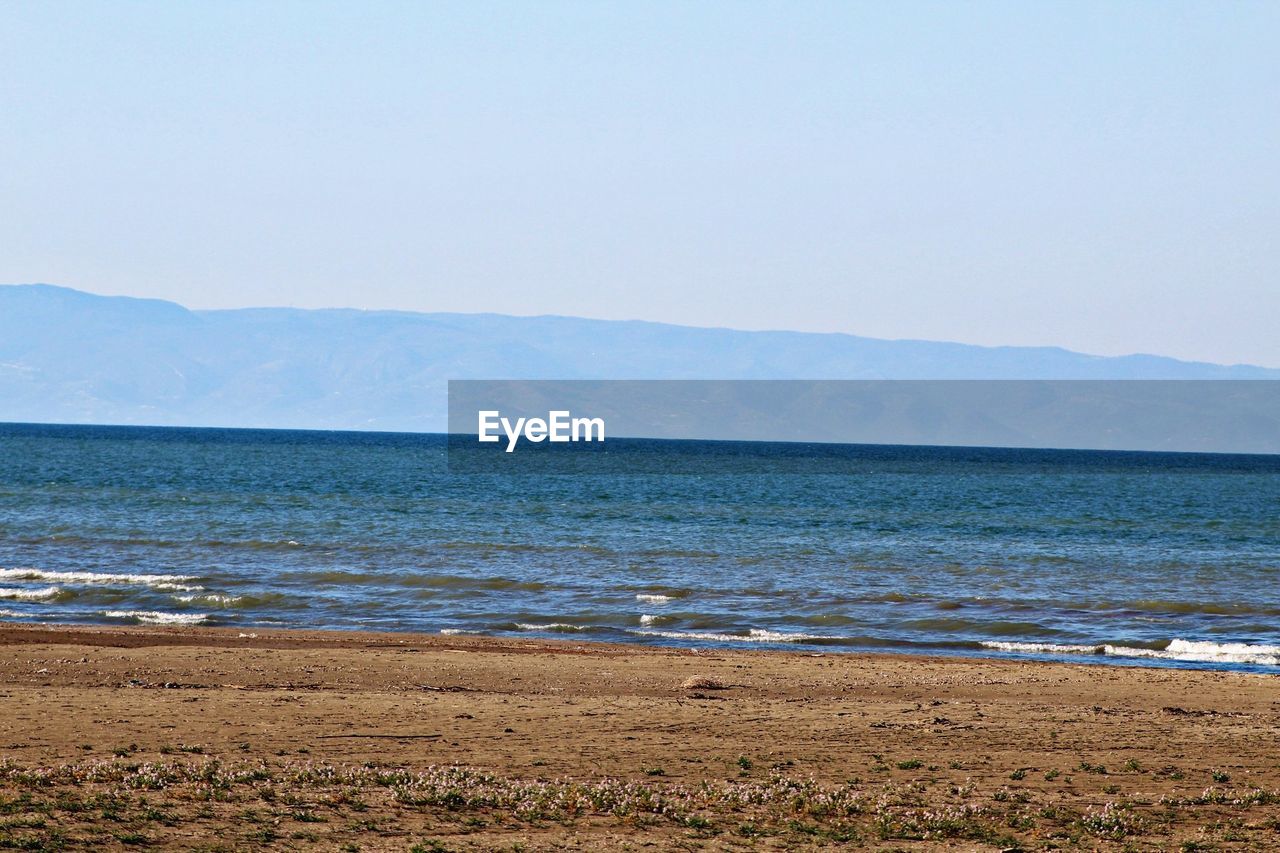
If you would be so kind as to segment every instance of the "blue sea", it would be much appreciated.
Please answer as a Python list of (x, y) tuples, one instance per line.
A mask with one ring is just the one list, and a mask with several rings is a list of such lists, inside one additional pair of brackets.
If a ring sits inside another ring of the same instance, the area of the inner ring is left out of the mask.
[[(19, 622), (360, 629), (560, 638), (679, 646), (807, 649), (827, 653), (874, 650), (1280, 671), (1280, 456), (860, 446), (730, 445), (714, 442), (609, 442), (617, 471), (575, 475), (450, 472), (444, 435), (72, 426), (0, 425), (0, 621)], [(650, 464), (627, 474), (627, 453), (670, 462), (665, 473)], [(736, 467), (724, 457), (770, 462)], [(686, 463), (719, 456), (715, 467)]]

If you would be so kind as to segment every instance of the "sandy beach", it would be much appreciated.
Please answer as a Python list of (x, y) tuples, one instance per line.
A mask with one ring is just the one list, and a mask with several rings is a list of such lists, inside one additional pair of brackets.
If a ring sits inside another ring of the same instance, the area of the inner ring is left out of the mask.
[(1280, 841), (1280, 691), (1274, 677), (1222, 672), (860, 654), (703, 651), (430, 635), (8, 625), (0, 631), (0, 846), (45, 849), (147, 845), (195, 849), (790, 849), (844, 842), (873, 849), (1273, 849)]

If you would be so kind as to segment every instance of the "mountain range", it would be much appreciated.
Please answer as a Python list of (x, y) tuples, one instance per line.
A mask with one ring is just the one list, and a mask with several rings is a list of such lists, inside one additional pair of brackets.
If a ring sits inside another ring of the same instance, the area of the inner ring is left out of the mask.
[(1280, 379), (1280, 370), (1244, 365), (1225, 366), (1150, 355), (1099, 357), (1052, 347), (989, 347), (939, 342), (877, 339), (851, 335), (688, 327), (653, 322), (596, 320), (571, 317), (279, 308), (192, 310), (168, 301), (99, 295), (45, 284), (0, 286), (0, 421), (431, 431), (445, 430), (448, 379)]

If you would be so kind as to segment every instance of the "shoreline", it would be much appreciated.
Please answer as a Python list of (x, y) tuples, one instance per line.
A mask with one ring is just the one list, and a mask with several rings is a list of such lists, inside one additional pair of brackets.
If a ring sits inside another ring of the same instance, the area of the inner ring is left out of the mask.
[[(120, 645), (235, 645), (283, 648), (320, 647), (364, 647), (373, 640), (393, 646), (410, 642), (436, 648), (477, 649), (488, 647), (508, 649), (549, 649), (588, 654), (662, 653), (683, 654), (762, 653), (811, 657), (824, 655), (900, 659), (1000, 661), (1016, 664), (1086, 666), (1248, 674), (1269, 677), (1280, 676), (1280, 666), (1271, 661), (1277, 656), (1268, 649), (1265, 663), (1256, 660), (1204, 659), (1163, 654), (1163, 649), (1096, 644), (1008, 643), (1029, 648), (1003, 648), (995, 641), (946, 647), (919, 646), (909, 650), (889, 647), (796, 642), (734, 642), (730, 634), (723, 643), (689, 644), (647, 642), (643, 639), (612, 640), (490, 634), (477, 631), (391, 631), (273, 626), (264, 627), (187, 624), (113, 624), (65, 622), (0, 622), (0, 645), (75, 637), (93, 644)], [(1190, 642), (1174, 639), (1169, 645), (1238, 647), (1256, 652), (1262, 646)]]
[[(639, 842), (671, 847), (797, 848), (841, 841), (925, 849), (1002, 849), (1049, 844), (1090, 849), (1105, 842), (1177, 849), (1184, 842), (1251, 849), (1273, 842), (1280, 822), (1280, 768), (1273, 745), (1280, 730), (1280, 685), (1269, 675), (1231, 671), (879, 653), (704, 649), (468, 636), (187, 627), (9, 626), (0, 627), (0, 802), (31, 801), (30, 826), (0, 825), (15, 843), (55, 833), (72, 847), (119, 843), (122, 830), (167, 846), (335, 848), (350, 843), (362, 849), (500, 849), (611, 849)], [(55, 798), (88, 793), (124, 797), (122, 826), (58, 809)], [(643, 803), (677, 798), (682, 816), (600, 804), (607, 791), (644, 791)], [(210, 765), (272, 780), (228, 781), (216, 801), (200, 800)], [(559, 806), (533, 820), (499, 791), (531, 791)], [(844, 802), (836, 814), (781, 796), (796, 785), (815, 803)], [(483, 797), (440, 803), (441, 773), (452, 790), (490, 792)], [(165, 778), (158, 789), (132, 789), (139, 766)], [(598, 804), (567, 814), (554, 811), (571, 795)], [(397, 788), (369, 769), (366, 764), (404, 774)], [(146, 819), (148, 808), (173, 817), (174, 826)]]

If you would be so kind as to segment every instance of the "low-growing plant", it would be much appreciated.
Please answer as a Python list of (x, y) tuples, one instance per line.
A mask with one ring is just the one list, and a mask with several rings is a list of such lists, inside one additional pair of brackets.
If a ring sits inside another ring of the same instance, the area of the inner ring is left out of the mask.
[(1089, 834), (1098, 837), (1117, 840), (1133, 835), (1141, 834), (1144, 828), (1142, 820), (1127, 809), (1114, 803), (1106, 803), (1101, 810), (1091, 810), (1078, 821), (1082, 829)]

